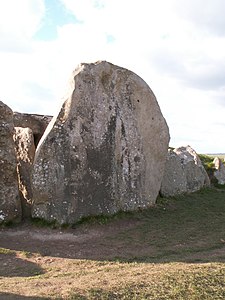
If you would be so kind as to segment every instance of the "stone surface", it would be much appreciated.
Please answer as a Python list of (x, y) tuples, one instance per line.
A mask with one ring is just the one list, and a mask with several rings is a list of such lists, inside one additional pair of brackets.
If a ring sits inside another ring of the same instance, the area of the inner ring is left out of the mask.
[(214, 172), (214, 177), (217, 179), (218, 183), (219, 184), (220, 184), (224, 185), (225, 183), (225, 167), (223, 163), (220, 158), (216, 157), (213, 162), (216, 170)]
[(184, 193), (190, 193), (198, 190), (205, 186), (209, 186), (210, 182), (209, 178), (202, 164), (200, 159), (195, 151), (189, 146), (185, 147), (181, 147), (173, 150), (168, 150), (167, 163), (166, 161), (165, 171), (160, 191), (160, 194), (165, 197), (173, 196), (178, 195)]
[(6, 105), (0, 101), (0, 223), (5, 222), (16, 221), (14, 222), (20, 221), (21, 217), (21, 207), (19, 197), (18, 185), (16, 167), (16, 155), (14, 147), (13, 135), (14, 131), (13, 118), (13, 113), (11, 109)]
[(32, 130), (34, 138), (35, 147), (37, 147), (37, 145), (43, 135), (46, 128), (50, 122), (52, 118), (52, 116), (45, 115), (31, 114), (22, 113), (14, 112), (13, 116), (14, 122), (14, 126), (17, 127), (29, 128)]
[(176, 195), (184, 193), (187, 191), (187, 184), (185, 171), (183, 165), (179, 156), (177, 153), (170, 149), (169, 149), (166, 163), (165, 167), (165, 171), (161, 186), (160, 193), (162, 196), (167, 197)]
[(16, 148), (17, 162), (17, 166), (18, 182), (19, 186), (20, 196), (22, 207), (22, 214), (25, 218), (31, 216), (32, 192), (31, 179), (31, 173), (33, 165), (35, 150), (34, 139), (32, 130), (29, 128), (15, 127), (14, 140)]
[(34, 166), (33, 181), (33, 194), (34, 200), (33, 217), (43, 218), (48, 221), (56, 220), (60, 223), (73, 223), (86, 216), (104, 214), (113, 214), (120, 210), (124, 211), (147, 207), (154, 204), (160, 188), (168, 148), (169, 134), (167, 125), (163, 117), (156, 99), (150, 88), (142, 79), (132, 72), (106, 62), (98, 62), (94, 64), (82, 64), (73, 73), (67, 100), (64, 103), (59, 115), (51, 121), (37, 149)]

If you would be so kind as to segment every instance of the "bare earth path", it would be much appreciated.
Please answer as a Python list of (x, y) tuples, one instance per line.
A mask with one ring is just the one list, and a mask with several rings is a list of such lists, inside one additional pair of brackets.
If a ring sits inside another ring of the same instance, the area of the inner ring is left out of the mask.
[[(48, 255), (48, 256), (68, 258), (103, 259), (109, 259), (115, 257), (115, 250), (119, 255), (120, 251), (120, 243), (114, 244), (110, 242), (110, 238), (122, 232), (130, 229), (136, 225), (137, 221), (122, 220), (113, 223), (113, 227), (109, 224), (105, 225), (101, 225), (81, 226), (77, 229), (62, 229), (42, 228), (38, 228), (30, 224), (21, 225), (15, 228), (4, 228), (0, 230), (0, 247), (18, 251), (23, 251), (35, 253), (39, 253), (44, 256)], [(124, 248), (122, 252), (124, 254)]]

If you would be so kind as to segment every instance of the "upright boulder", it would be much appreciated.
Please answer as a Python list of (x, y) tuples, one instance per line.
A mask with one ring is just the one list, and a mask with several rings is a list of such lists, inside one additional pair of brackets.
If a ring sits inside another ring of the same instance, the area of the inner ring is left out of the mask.
[(155, 203), (161, 184), (167, 152), (169, 137), (168, 127), (163, 117), (156, 99), (150, 88), (142, 79), (132, 72), (104, 61), (91, 64), (82, 64), (74, 71), (70, 85), (70, 92), (59, 113), (50, 123), (37, 149), (34, 166), (33, 179), (33, 217), (43, 218), (48, 221), (56, 220), (60, 223), (73, 223), (86, 216), (104, 214), (112, 214), (121, 210), (125, 211), (148, 207)]
[(200, 159), (195, 151), (189, 146), (186, 147), (180, 147), (173, 150), (169, 150), (168, 153), (164, 176), (162, 182), (160, 192), (162, 196), (166, 197), (178, 195), (184, 193), (190, 193), (198, 190), (205, 186), (210, 186), (210, 181), (206, 171), (203, 166)]
[(14, 128), (13, 119), (13, 113), (11, 109), (6, 105), (0, 101), (0, 223), (5, 222), (16, 221), (20, 221), (21, 217), (21, 207), (19, 197), (17, 176), (16, 167), (16, 156), (14, 147), (15, 147), (13, 139)]
[(219, 184), (224, 185), (225, 183), (225, 167), (223, 163), (220, 158), (216, 157), (215, 158), (213, 162), (215, 167), (214, 176), (217, 179), (218, 183)]
[(22, 214), (25, 218), (31, 216), (32, 192), (31, 179), (31, 173), (33, 165), (35, 150), (34, 139), (32, 130), (29, 128), (15, 127), (14, 140), (16, 149), (17, 163), (17, 169), (19, 188), (20, 196), (22, 207)]
[(170, 149), (169, 148), (165, 167), (165, 170), (161, 186), (160, 193), (162, 196), (167, 197), (185, 193), (187, 192), (187, 181), (185, 169), (178, 154), (174, 151)]

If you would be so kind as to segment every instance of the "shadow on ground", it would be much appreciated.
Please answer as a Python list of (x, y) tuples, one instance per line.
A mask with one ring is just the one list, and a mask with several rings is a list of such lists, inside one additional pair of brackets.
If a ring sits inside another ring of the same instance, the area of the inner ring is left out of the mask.
[(50, 299), (50, 298), (34, 296), (26, 296), (9, 293), (1, 293), (0, 291), (0, 299), (5, 300), (46, 300)]
[(15, 253), (3, 254), (1, 252), (0, 257), (0, 266), (1, 264), (0, 272), (0, 276), (3, 277), (27, 277), (36, 276), (44, 273), (43, 269), (36, 264), (34, 263), (21, 258), (17, 257)]
[(77, 259), (86, 259), (103, 261), (107, 260), (111, 261), (132, 262), (160, 263), (167, 262), (189, 262), (193, 263), (206, 262), (225, 262), (225, 189), (221, 190), (210, 189), (171, 199), (161, 199), (156, 207), (143, 211), (123, 216), (122, 218), (110, 220), (107, 224), (102, 225), (98, 224), (84, 224), (80, 225), (74, 229), (62, 229), (38, 228), (31, 224), (26, 224), (13, 228), (1, 228), (0, 233), (0, 247), (18, 251), (28, 251), (32, 253), (38, 253), (42, 256), (47, 256)]

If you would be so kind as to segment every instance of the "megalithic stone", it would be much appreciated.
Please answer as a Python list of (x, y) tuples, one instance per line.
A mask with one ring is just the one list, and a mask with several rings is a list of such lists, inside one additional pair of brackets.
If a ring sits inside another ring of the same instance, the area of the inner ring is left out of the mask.
[(0, 100), (0, 223), (6, 222), (19, 222), (21, 219), (21, 205), (19, 197), (18, 185), (17, 170), (16, 172), (17, 165), (15, 149), (15, 146), (13, 138), (14, 130), (13, 117), (13, 113), (11, 109)]
[(72, 75), (68, 96), (57, 116), (53, 118), (40, 142), (36, 152), (33, 174), (33, 217), (43, 218), (48, 221), (55, 220), (60, 223), (73, 223), (84, 217), (102, 214), (113, 214), (119, 211), (128, 211), (148, 207), (154, 204), (159, 191), (164, 171), (169, 139), (169, 130), (156, 99), (150, 88), (139, 76), (128, 70), (104, 61), (90, 64), (81, 64)]
[(33, 164), (34, 157), (35, 153), (35, 147), (33, 133), (30, 128), (14, 127), (15, 131), (14, 138), (17, 160), (17, 170), (18, 176), (19, 192), (21, 201), (23, 218), (29, 218), (31, 215), (32, 192), (31, 179), (31, 175)]
[(198, 155), (194, 149), (189, 146), (184, 146), (171, 150), (170, 148), (168, 151), (167, 161), (165, 166), (165, 170), (160, 192), (163, 197), (169, 197), (179, 195), (179, 194), (190, 193), (200, 190), (201, 188), (210, 186), (210, 180), (206, 171)]

